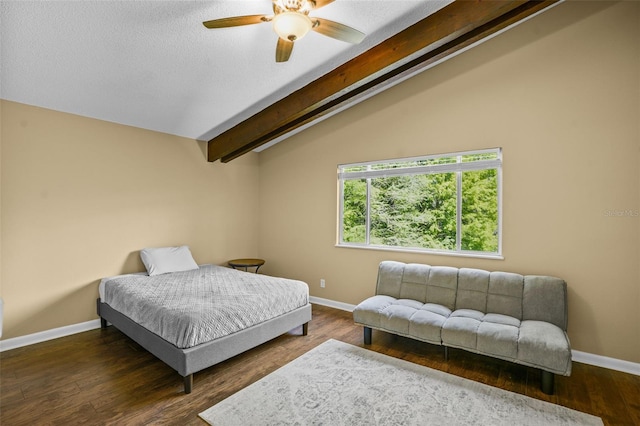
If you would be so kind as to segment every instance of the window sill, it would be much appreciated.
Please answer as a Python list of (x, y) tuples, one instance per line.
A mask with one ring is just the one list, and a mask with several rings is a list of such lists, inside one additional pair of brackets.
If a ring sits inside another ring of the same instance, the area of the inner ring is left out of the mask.
[(430, 255), (461, 257), (486, 259), (491, 260), (504, 260), (504, 256), (500, 254), (495, 254), (476, 252), (455, 252), (439, 250), (435, 250), (404, 248), (400, 248), (376, 246), (355, 245), (337, 244), (334, 246), (337, 248), (358, 249), (380, 251), (384, 251), (404, 253), (412, 253)]

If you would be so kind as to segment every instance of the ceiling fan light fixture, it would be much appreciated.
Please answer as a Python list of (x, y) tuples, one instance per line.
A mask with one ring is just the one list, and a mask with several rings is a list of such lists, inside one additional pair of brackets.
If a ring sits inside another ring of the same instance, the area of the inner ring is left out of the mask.
[(313, 23), (307, 15), (297, 12), (284, 12), (275, 16), (273, 20), (273, 28), (280, 38), (290, 41), (296, 41), (301, 39), (310, 31), (313, 26)]

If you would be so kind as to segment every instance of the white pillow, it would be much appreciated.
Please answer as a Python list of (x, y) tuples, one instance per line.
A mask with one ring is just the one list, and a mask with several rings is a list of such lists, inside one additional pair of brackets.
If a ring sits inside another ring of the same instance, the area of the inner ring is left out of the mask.
[(160, 274), (198, 269), (198, 265), (194, 260), (188, 246), (182, 246), (178, 247), (144, 248), (140, 253), (141, 260), (145, 266), (149, 276), (159, 275)]

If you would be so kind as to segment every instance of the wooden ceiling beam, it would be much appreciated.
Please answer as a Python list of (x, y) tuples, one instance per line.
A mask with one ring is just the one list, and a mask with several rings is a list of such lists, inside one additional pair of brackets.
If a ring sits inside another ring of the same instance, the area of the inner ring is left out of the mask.
[(554, 4), (560, 0), (526, 1), (470, 1), (464, 0), (454, 2), (298, 90), (278, 101), (219, 135), (208, 141), (208, 161), (228, 162), (268, 142), (322, 117), (394, 82), (416, 72)]

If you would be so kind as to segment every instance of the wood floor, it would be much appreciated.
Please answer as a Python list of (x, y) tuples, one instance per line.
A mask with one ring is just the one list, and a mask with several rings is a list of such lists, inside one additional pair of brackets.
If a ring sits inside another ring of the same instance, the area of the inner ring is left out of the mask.
[[(351, 313), (314, 304), (308, 336), (301, 336), (300, 328), (236, 357), (194, 375), (194, 390), (189, 396), (183, 393), (181, 376), (112, 327), (87, 332), (1, 353), (0, 358), (0, 422), (3, 426), (16, 425), (165, 425), (206, 425), (197, 414), (280, 367), (330, 338), (362, 346), (362, 328), (354, 325)], [(540, 392), (540, 374), (537, 370), (457, 350), (450, 350), (450, 361), (444, 362), (443, 348), (375, 331), (369, 349), (480, 382), (599, 416), (603, 419), (605, 425), (640, 425), (640, 377), (575, 362), (572, 377), (556, 377), (556, 395), (548, 396)]]

